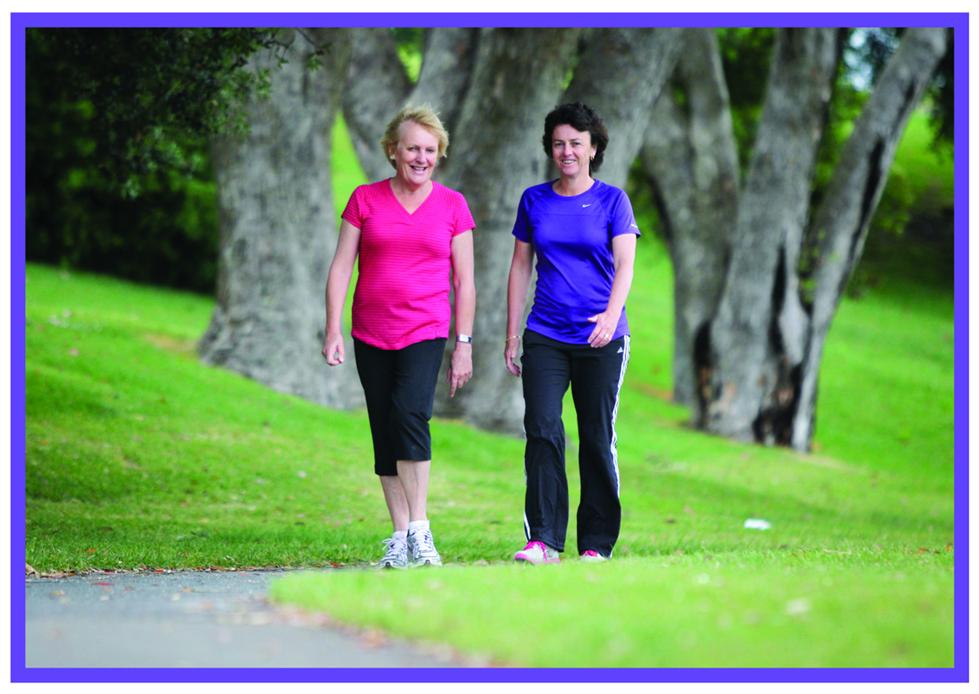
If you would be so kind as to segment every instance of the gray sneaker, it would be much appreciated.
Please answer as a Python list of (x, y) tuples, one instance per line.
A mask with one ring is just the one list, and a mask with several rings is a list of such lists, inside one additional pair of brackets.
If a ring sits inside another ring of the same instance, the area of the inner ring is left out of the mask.
[(408, 545), (407, 540), (398, 538), (392, 536), (382, 541), (386, 548), (386, 552), (378, 564), (378, 567), (384, 569), (403, 569), (408, 567)]
[(410, 565), (413, 567), (426, 565), (441, 566), (442, 562), (439, 554), (435, 547), (431, 531), (426, 529), (414, 532), (409, 531), (407, 542), (407, 547)]

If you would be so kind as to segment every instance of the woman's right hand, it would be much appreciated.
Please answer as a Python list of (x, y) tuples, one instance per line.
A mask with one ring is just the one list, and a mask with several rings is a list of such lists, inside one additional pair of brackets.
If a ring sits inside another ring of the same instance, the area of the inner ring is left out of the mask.
[(332, 334), (328, 333), (323, 346), (322, 353), (327, 362), (330, 366), (335, 366), (343, 363), (344, 359), (344, 343), (342, 334), (338, 333)]
[(520, 343), (520, 337), (514, 336), (505, 341), (504, 357), (506, 369), (515, 377), (521, 376), (521, 369), (517, 361)]

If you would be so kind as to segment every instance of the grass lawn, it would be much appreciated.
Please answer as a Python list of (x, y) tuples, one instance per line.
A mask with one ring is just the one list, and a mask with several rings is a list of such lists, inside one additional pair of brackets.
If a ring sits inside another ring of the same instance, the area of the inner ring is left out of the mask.
[[(908, 284), (844, 303), (828, 346), (815, 455), (741, 445), (698, 433), (685, 426), (685, 412), (662, 397), (669, 388), (669, 265), (659, 245), (651, 240), (640, 249), (639, 278), (630, 310), (635, 325), (632, 357), (618, 424), (624, 525), (614, 562), (596, 567), (571, 561), (541, 570), (510, 565), (508, 559), (522, 543), (522, 442), (440, 419), (433, 424), (435, 464), (429, 506), (439, 548), (449, 566), (440, 571), (383, 573), (355, 569), (298, 573), (273, 584), (272, 598), (327, 611), (338, 620), (452, 645), (502, 664), (552, 666), (952, 666), (952, 300)], [(193, 344), (207, 324), (213, 303), (206, 298), (37, 266), (27, 267), (27, 559), (39, 571), (146, 568), (363, 565), (377, 557), (388, 526), (372, 469), (365, 413), (329, 411), (196, 361)], [(572, 503), (577, 502), (574, 418), (568, 420)], [(743, 529), (749, 516), (772, 522), (769, 532)]]

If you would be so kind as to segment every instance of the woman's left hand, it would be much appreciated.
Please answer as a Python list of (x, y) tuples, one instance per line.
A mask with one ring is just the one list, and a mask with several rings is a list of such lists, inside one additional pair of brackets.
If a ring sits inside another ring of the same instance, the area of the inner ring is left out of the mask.
[(452, 356), (450, 365), (447, 374), (447, 378), (450, 388), (450, 398), (454, 397), (455, 392), (462, 387), (470, 380), (473, 371), (472, 362), (472, 347), (470, 343), (457, 343)]
[(606, 346), (611, 340), (618, 325), (619, 319), (621, 315), (621, 311), (608, 310), (588, 318), (589, 322), (595, 323), (595, 327), (590, 335), (588, 342), (594, 348), (598, 348)]

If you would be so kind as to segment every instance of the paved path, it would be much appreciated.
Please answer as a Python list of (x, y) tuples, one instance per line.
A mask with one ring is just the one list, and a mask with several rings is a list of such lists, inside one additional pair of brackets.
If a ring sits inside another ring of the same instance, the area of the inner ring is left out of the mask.
[(274, 571), (226, 572), (189, 571), (157, 574), (92, 574), (62, 578), (35, 578), (26, 580), (26, 667), (437, 667), (460, 666), (450, 655), (384, 639), (376, 634), (345, 631), (327, 625), (324, 619), (269, 604), (265, 599), (267, 583), (283, 573)]

